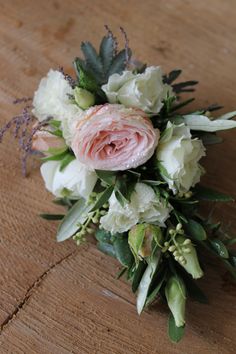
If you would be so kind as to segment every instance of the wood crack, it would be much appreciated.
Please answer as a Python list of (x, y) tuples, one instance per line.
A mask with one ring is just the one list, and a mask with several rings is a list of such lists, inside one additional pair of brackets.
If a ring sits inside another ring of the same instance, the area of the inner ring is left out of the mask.
[(75, 250), (50, 266), (46, 271), (41, 274), (27, 290), (23, 298), (17, 305), (14, 309), (12, 313), (9, 314), (5, 320), (1, 323), (0, 328), (0, 335), (1, 335), (3, 331), (10, 322), (16, 317), (18, 313), (27, 303), (34, 291), (34, 289), (38, 288), (40, 286), (42, 282), (53, 269), (72, 256), (78, 251), (76, 250)]

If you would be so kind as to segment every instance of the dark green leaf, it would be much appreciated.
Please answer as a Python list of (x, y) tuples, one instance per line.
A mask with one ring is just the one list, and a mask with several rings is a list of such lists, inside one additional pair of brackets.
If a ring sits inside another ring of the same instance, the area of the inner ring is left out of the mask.
[(158, 282), (154, 281), (156, 282), (155, 287), (149, 295), (148, 293), (148, 296), (146, 300), (145, 307), (148, 306), (154, 301), (158, 294), (166, 278), (166, 272), (167, 271), (163, 272), (161, 276), (158, 277)]
[(137, 290), (142, 277), (145, 270), (147, 266), (147, 264), (143, 261), (139, 261), (137, 269), (135, 270), (132, 282), (132, 291), (135, 293)]
[(185, 326), (179, 327), (176, 326), (174, 318), (172, 314), (170, 314), (168, 324), (168, 331), (170, 339), (175, 343), (179, 342), (182, 338), (184, 334)]
[(123, 266), (129, 267), (133, 264), (134, 260), (134, 258), (128, 244), (128, 238), (124, 235), (120, 235), (116, 237), (113, 246), (114, 244), (114, 247), (117, 259), (118, 259)]
[(207, 235), (205, 231), (205, 230), (202, 225), (194, 220), (191, 219), (190, 218), (185, 226), (185, 227), (190, 236), (195, 240), (200, 241), (205, 240), (207, 239)]
[(103, 181), (109, 185), (115, 185), (116, 179), (116, 172), (112, 171), (99, 170), (95, 170), (96, 173), (99, 178)]
[[(110, 35), (106, 36), (104, 36), (102, 40), (100, 45), (100, 49), (99, 53), (103, 66), (104, 73), (107, 73), (111, 65), (114, 55), (115, 45), (113, 37)], [(107, 75), (106, 74), (106, 79), (108, 79)]]
[(180, 104), (173, 105), (171, 110), (172, 112), (184, 107), (185, 106), (189, 104), (195, 100), (195, 98), (191, 98), (189, 99), (188, 99), (184, 101), (179, 103)]
[(48, 214), (42, 213), (44, 214), (40, 214), (39, 216), (44, 219), (47, 220), (61, 220), (63, 219), (65, 215), (61, 214)]
[(203, 292), (198, 286), (196, 281), (192, 279), (192, 277), (188, 275), (185, 271), (181, 269), (181, 276), (183, 279), (184, 280), (188, 295), (194, 300), (195, 300), (201, 303), (206, 304), (208, 303), (208, 300), (206, 296)]
[(198, 199), (203, 200), (210, 201), (223, 202), (234, 201), (234, 199), (232, 197), (222, 193), (216, 191), (207, 187), (201, 186), (200, 185), (195, 188), (196, 196)]
[(166, 83), (170, 85), (170, 84), (178, 78), (182, 71), (183, 70), (176, 69), (178, 70), (175, 70), (171, 71), (168, 75), (164, 75), (163, 80)]
[(123, 208), (127, 202), (127, 201), (124, 197), (119, 190), (115, 190), (115, 196), (118, 201)]
[(65, 167), (69, 165), (71, 161), (72, 162), (75, 158), (75, 156), (69, 153), (68, 152), (62, 160), (61, 159), (60, 167), (60, 171), (64, 171), (62, 170), (66, 168)]
[(114, 189), (114, 187), (113, 186), (109, 186), (104, 192), (100, 193), (98, 198), (95, 204), (91, 210), (92, 211), (94, 211), (102, 207), (109, 199)]
[(112, 237), (111, 233), (102, 229), (98, 229), (95, 234), (96, 239), (100, 242), (103, 243), (111, 243), (111, 237)]
[[(121, 74), (125, 69), (126, 67), (126, 51), (124, 48), (123, 50), (119, 52), (117, 56), (113, 59), (111, 66), (109, 70), (109, 76), (110, 76), (115, 73)], [(131, 51), (132, 50), (128, 49), (129, 53), (128, 52), (130, 58), (131, 55)]]
[(200, 134), (196, 133), (197, 137), (198, 135), (199, 137), (202, 141), (204, 145), (211, 145), (220, 143), (224, 140), (219, 136), (217, 135), (212, 133), (208, 133)]
[(226, 259), (230, 256), (229, 255), (228, 251), (226, 247), (222, 241), (218, 239), (212, 239), (214, 240), (210, 240), (210, 243), (215, 252), (221, 257)]
[(82, 49), (85, 58), (86, 64), (86, 66), (90, 72), (92, 72), (97, 82), (103, 82), (103, 68), (101, 59), (98, 55), (95, 49), (90, 42), (82, 42), (81, 47), (81, 51)]
[(97, 246), (100, 251), (112, 257), (116, 258), (116, 255), (113, 245), (103, 242), (98, 242)]
[(224, 240), (224, 242), (227, 246), (234, 245), (236, 242), (236, 238), (232, 238)]

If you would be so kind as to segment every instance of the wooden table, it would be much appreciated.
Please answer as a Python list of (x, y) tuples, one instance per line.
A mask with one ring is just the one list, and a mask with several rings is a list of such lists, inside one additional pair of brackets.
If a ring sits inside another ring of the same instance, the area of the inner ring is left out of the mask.
[[(205, 306), (189, 301), (188, 308), (186, 336), (179, 345), (170, 344), (166, 334), (167, 309), (157, 304), (139, 317), (136, 313), (134, 296), (125, 280), (115, 280), (119, 265), (116, 261), (99, 253), (92, 241), (79, 249), (71, 240), (59, 245), (54, 239), (56, 226), (40, 219), (37, 214), (44, 211), (52, 212), (56, 209), (51, 203), (52, 196), (46, 192), (38, 170), (38, 163), (31, 163), (31, 173), (28, 179), (22, 178), (16, 142), (8, 136), (0, 148), (0, 320), (2, 327), (0, 334), (0, 353), (55, 354), (79, 353), (98, 354), (160, 354), (179, 353), (183, 354), (236, 353), (235, 317), (236, 313), (235, 288), (222, 267), (216, 262), (209, 260), (213, 267), (206, 272), (206, 276), (200, 283), (210, 299), (210, 304)], [(116, 33), (120, 24), (125, 27), (136, 57), (151, 64), (163, 66), (166, 71), (173, 68), (183, 68), (185, 79), (196, 79), (200, 81), (195, 106), (203, 106), (215, 102), (222, 103), (228, 111), (236, 108), (236, 0), (184, 0), (133, 0), (127, 1), (98, 0), (94, 1), (82, 0), (43, 0), (39, 1), (21, 0), (0, 0), (0, 119), (1, 125), (16, 113), (18, 108), (11, 103), (15, 97), (31, 96), (40, 79), (49, 69), (63, 65), (66, 71), (72, 72), (71, 60), (80, 53), (80, 41), (91, 40), (97, 45), (103, 33), (103, 25), (108, 24)], [(226, 138), (225, 142), (210, 149), (205, 165), (209, 170), (204, 182), (210, 184), (222, 191), (236, 196), (236, 157), (235, 131), (220, 134)], [(214, 212), (215, 218), (221, 217), (232, 230), (236, 230), (235, 204), (218, 205)]]

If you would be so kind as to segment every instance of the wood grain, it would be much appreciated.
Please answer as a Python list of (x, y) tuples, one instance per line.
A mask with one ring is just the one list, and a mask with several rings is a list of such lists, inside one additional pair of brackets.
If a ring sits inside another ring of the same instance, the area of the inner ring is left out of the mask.
[[(53, 354), (75, 353), (84, 354), (144, 354), (236, 353), (235, 327), (236, 305), (235, 300), (236, 290), (224, 270), (213, 260), (208, 260), (212, 267), (200, 283), (209, 297), (210, 304), (205, 306), (192, 302), (188, 304), (188, 324), (186, 336), (180, 344), (174, 345), (169, 342), (166, 333), (167, 309), (158, 303), (139, 317), (136, 313), (134, 296), (125, 280), (115, 280), (118, 265), (116, 261), (100, 253), (92, 242), (78, 249), (71, 240), (57, 245), (55, 238), (56, 225), (41, 220), (37, 215), (43, 211), (53, 212), (56, 208), (51, 203), (51, 196), (46, 192), (38, 170), (38, 162), (31, 162), (31, 173), (28, 179), (22, 178), (16, 142), (8, 137), (0, 147), (0, 322), (2, 326), (0, 334), (0, 353)], [(200, 84), (196, 95), (197, 99), (193, 106), (197, 107), (216, 102), (224, 104), (226, 110), (235, 109), (236, 58), (236, 1), (206, 0), (190, 1), (170, 0), (122, 1), (50, 0), (33, 1), (27, 0), (0, 0), (0, 124), (4, 123), (18, 111), (11, 103), (15, 97), (30, 96), (38, 84), (39, 79), (52, 67), (63, 65), (66, 71), (72, 72), (71, 60), (80, 53), (80, 42), (86, 39), (98, 43), (103, 31), (103, 25), (107, 24), (116, 32), (121, 24), (126, 30), (136, 57), (151, 64), (162, 65), (166, 71), (178, 67), (184, 70), (183, 78), (200, 80)], [(235, 131), (222, 133), (225, 142), (210, 149), (205, 164), (207, 171), (204, 182), (212, 185), (222, 191), (236, 196), (236, 158)], [(222, 218), (233, 232), (236, 228), (235, 204), (217, 205), (214, 212), (215, 219)]]

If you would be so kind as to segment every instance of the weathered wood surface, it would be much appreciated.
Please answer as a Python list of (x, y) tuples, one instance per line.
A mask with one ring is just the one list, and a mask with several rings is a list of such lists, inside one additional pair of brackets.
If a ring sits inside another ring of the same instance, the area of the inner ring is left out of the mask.
[[(35, 162), (32, 166), (30, 178), (22, 178), (15, 141), (8, 137), (0, 147), (0, 320), (2, 326), (0, 334), (0, 353), (55, 354), (79, 353), (98, 354), (118, 354), (220, 353), (236, 353), (235, 318), (236, 314), (235, 289), (222, 268), (216, 262), (200, 283), (209, 297), (210, 305), (200, 305), (191, 301), (188, 305), (188, 324), (185, 338), (178, 346), (169, 343), (166, 333), (166, 308), (157, 304), (140, 317), (136, 314), (134, 297), (125, 281), (114, 279), (119, 267), (116, 262), (100, 253), (91, 242), (79, 250), (71, 240), (58, 245), (54, 237), (56, 226), (39, 219), (36, 214), (43, 211), (53, 211), (55, 207), (51, 205), (51, 197), (45, 190)], [(31, 95), (43, 75), (52, 67), (63, 65), (66, 71), (71, 71), (71, 60), (80, 53), (79, 45), (82, 40), (86, 39), (98, 42), (103, 32), (103, 24), (109, 24), (115, 32), (120, 24), (124, 26), (129, 35), (131, 45), (136, 57), (153, 64), (160, 64), (167, 70), (176, 67), (184, 68), (184, 78), (200, 80), (196, 105), (201, 106), (214, 102), (222, 103), (228, 110), (236, 108), (236, 40), (236, 1), (206, 0), (191, 1), (169, 0), (124, 1), (100, 0), (93, 1), (81, 0), (56, 1), (0, 0), (0, 124), (6, 122), (19, 109), (11, 104), (13, 98)], [(226, 139), (225, 143), (211, 148), (207, 159), (208, 173), (204, 182), (236, 196), (236, 157), (235, 131), (222, 134)], [(233, 231), (236, 229), (235, 204), (216, 206), (215, 217), (221, 216)]]

